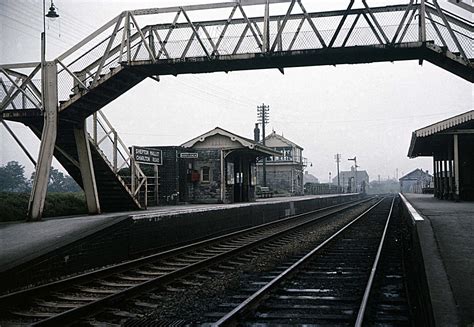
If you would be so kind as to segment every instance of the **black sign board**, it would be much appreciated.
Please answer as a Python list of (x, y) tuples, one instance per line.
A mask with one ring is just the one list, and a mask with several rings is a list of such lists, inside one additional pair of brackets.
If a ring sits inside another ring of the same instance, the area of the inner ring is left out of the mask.
[(138, 147), (132, 147), (132, 154), (135, 161), (141, 164), (160, 165), (162, 165), (162, 151), (160, 150), (151, 149)]

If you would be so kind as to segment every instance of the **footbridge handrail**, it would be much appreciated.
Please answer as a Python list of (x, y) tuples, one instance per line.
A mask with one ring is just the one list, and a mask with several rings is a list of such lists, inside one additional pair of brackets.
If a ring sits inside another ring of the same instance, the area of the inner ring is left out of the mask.
[(133, 157), (129, 147), (127, 147), (103, 112), (100, 110), (90, 117), (89, 123), (91, 132), (90, 137), (93, 143), (102, 154), (103, 158), (130, 193), (142, 206), (147, 207), (147, 197), (146, 195), (148, 190), (147, 177)]
[[(219, 60), (221, 56), (259, 53), (268, 54), (284, 51), (362, 46), (372, 46), (431, 41), (443, 48), (459, 55), (459, 59), (470, 67), (473, 56), (473, 24), (452, 13), (442, 10), (437, 1), (426, 2), (425, 11), (421, 12), (421, 5), (411, 0), (406, 4), (377, 7), (370, 7), (365, 0), (361, 8), (354, 8), (354, 0), (345, 9), (321, 12), (308, 12), (303, 4), (309, 3), (302, 0), (271, 1), (272, 5), (287, 2), (288, 9), (277, 15), (250, 15), (247, 6), (263, 6), (265, 1), (240, 1), (212, 4), (124, 11), (57, 58), (57, 70), (58, 100), (69, 100), (69, 95), (87, 91), (97, 85), (102, 78), (121, 65), (146, 61), (155, 62), (159, 60), (184, 60), (203, 56), (211, 60)], [(26, 93), (31, 108), (41, 108), (41, 101), (34, 101), (30, 93), (16, 83), (12, 75), (21, 73), (19, 69), (35, 69), (39, 63), (0, 65), (0, 74), (4, 87), (16, 89), (14, 93), (0, 89), (1, 110), (14, 109), (13, 103)], [(201, 20), (202, 14), (222, 17), (212, 20)], [(41, 75), (38, 80), (27, 86), (41, 85)], [(425, 23), (424, 27), (420, 25), (421, 15)]]

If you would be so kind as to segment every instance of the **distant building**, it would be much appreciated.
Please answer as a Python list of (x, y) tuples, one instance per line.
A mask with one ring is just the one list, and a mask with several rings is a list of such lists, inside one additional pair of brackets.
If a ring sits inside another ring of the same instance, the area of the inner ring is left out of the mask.
[(278, 153), (247, 138), (235, 134), (218, 127), (192, 139), (177, 147), (162, 147), (156, 146), (150, 147), (163, 152), (163, 165), (159, 167), (159, 177), (160, 183), (158, 191), (161, 204), (182, 202), (203, 203), (226, 203), (255, 201), (256, 171), (256, 159), (268, 156), (277, 155)]
[[(355, 171), (353, 166), (350, 171), (340, 171), (339, 176), (339, 181), (345, 192), (365, 192), (369, 184), (369, 176), (366, 170), (359, 170)], [(337, 185), (338, 183), (338, 175), (332, 179), (332, 184)]]
[(313, 175), (311, 174), (307, 171), (305, 171), (303, 177), (303, 185), (307, 183), (315, 183), (315, 184), (319, 183), (319, 179)]
[(421, 169), (416, 169), (411, 172), (407, 174), (399, 179), (400, 185), (400, 191), (403, 193), (423, 193), (423, 189), (428, 189), (432, 182), (433, 177), (426, 170), (426, 172)]
[[(302, 154), (303, 148), (300, 146), (273, 131), (272, 133), (265, 137), (265, 146), (281, 154), (277, 156), (272, 156), (267, 159), (266, 168), (266, 184), (271, 190), (279, 192), (286, 192), (295, 195), (304, 195), (303, 172), (305, 164)], [(263, 164), (260, 160), (257, 164), (258, 172), (258, 184), (263, 186)]]

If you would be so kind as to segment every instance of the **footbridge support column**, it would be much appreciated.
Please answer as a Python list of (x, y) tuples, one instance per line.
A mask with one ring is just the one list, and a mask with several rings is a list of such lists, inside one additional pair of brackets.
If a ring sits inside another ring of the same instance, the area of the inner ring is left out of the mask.
[(44, 124), (41, 139), (41, 141), (32, 189), (29, 201), (28, 212), (28, 221), (41, 221), (46, 196), (55, 145), (57, 133), (58, 115), (58, 101), (57, 78), (57, 70), (55, 62), (46, 62), (43, 67), (43, 96)]
[(81, 170), (82, 182), (89, 214), (96, 214), (100, 213), (100, 206), (96, 182), (92, 159), (88, 134), (86, 128), (86, 123), (85, 120), (82, 124), (74, 128), (74, 133), (78, 155), (80, 172)]

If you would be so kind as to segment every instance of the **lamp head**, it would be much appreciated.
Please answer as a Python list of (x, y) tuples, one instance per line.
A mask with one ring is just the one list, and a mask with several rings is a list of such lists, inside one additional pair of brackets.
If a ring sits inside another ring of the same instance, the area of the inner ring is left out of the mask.
[(53, 1), (51, 1), (51, 5), (48, 12), (45, 16), (49, 18), (58, 18), (59, 16), (56, 11), (56, 7), (54, 5)]

